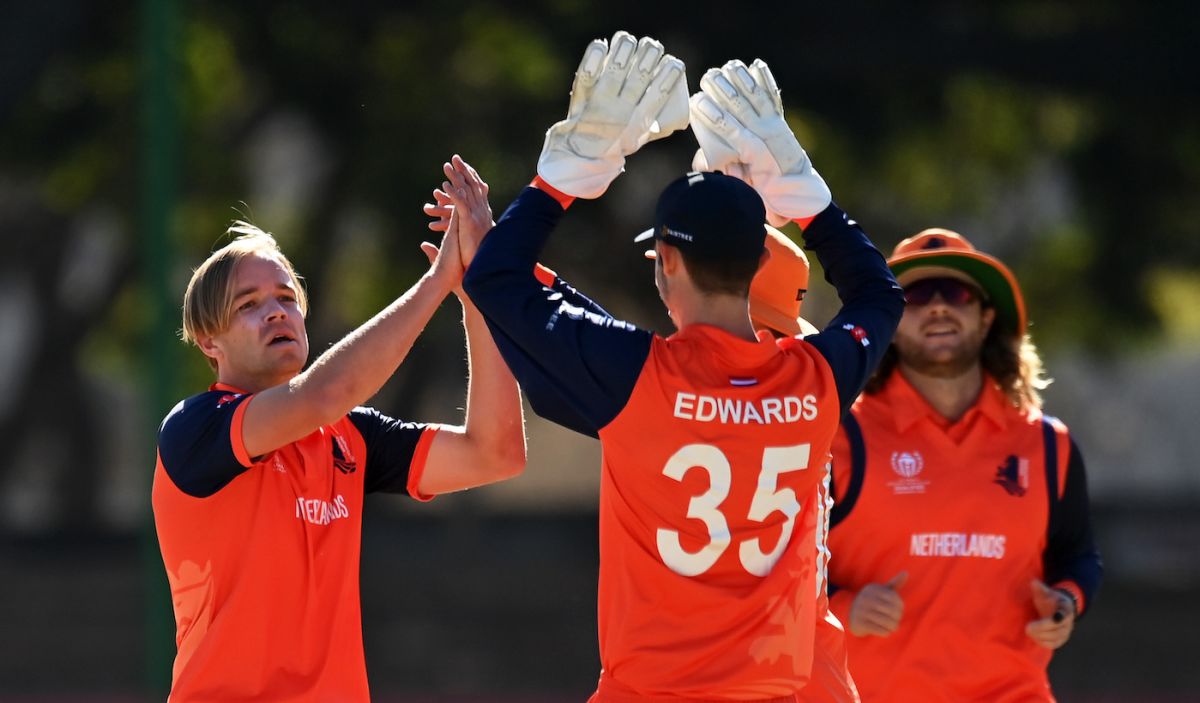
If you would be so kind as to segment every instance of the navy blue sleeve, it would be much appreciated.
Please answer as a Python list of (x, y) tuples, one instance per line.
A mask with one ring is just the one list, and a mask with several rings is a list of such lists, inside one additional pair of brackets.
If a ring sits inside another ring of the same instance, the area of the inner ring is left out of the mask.
[(653, 334), (612, 317), (593, 302), (565, 284), (547, 289), (534, 276), (534, 267), (547, 238), (564, 212), (560, 204), (538, 188), (526, 187), (485, 238), (464, 278), (464, 289), (485, 318), (506, 362), (539, 415), (560, 425), (593, 436), (616, 417), (625, 406), (649, 354)]
[(408, 493), (407, 485), (412, 462), (418, 443), (428, 424), (406, 422), (389, 417), (372, 408), (356, 407), (349, 413), (348, 418), (362, 436), (366, 444), (367, 452), (364, 485), (364, 492)]
[(251, 396), (223, 391), (211, 391), (188, 398), (176, 405), (161, 424), (158, 435), (159, 458), (168, 477), (185, 494), (198, 498), (210, 497), (249, 468), (239, 462), (232, 444), (231, 431), (235, 410)]
[(891, 341), (904, 309), (903, 293), (882, 256), (855, 221), (832, 203), (803, 230), (805, 248), (815, 253), (824, 270), (826, 279), (837, 291), (843, 306), (823, 331), (804, 338), (821, 352), (831, 367), (839, 395), (841, 415), (845, 415), (875, 369)]
[(1089, 610), (1102, 578), (1102, 562), (1093, 537), (1085, 472), (1083, 460), (1073, 438), (1070, 439), (1070, 453), (1063, 492), (1060, 499), (1052, 502), (1046, 550), (1042, 556), (1046, 583), (1052, 585), (1063, 580), (1069, 580), (1078, 585), (1085, 598), (1085, 608)]
[[(571, 402), (542, 367), (508, 336), (489, 321), (488, 325), (494, 341), (507, 364), (522, 384), (522, 390), (535, 413), (544, 418), (553, 418), (557, 424), (584, 435), (598, 437), (598, 430)], [(611, 317), (608, 312), (589, 298), (580, 293), (557, 275), (550, 286), (543, 289), (548, 294), (560, 293), (566, 302), (598, 315)]]

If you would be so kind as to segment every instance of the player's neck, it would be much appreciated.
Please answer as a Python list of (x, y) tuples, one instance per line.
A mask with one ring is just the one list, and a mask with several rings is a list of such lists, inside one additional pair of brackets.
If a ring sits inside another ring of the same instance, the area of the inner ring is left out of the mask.
[(963, 372), (952, 376), (930, 375), (905, 364), (901, 361), (898, 369), (918, 393), (941, 415), (952, 422), (958, 421), (978, 400), (983, 384), (983, 374), (981, 366), (977, 364)]
[(294, 376), (263, 377), (255, 374), (230, 372), (225, 372), (222, 368), (218, 373), (217, 383), (235, 388), (248, 393), (256, 393), (287, 382)]
[(754, 342), (757, 338), (749, 316), (747, 299), (741, 296), (723, 295), (696, 295), (690, 296), (676, 307), (675, 314), (676, 321), (680, 329), (697, 324), (709, 325), (723, 330), (741, 339)]

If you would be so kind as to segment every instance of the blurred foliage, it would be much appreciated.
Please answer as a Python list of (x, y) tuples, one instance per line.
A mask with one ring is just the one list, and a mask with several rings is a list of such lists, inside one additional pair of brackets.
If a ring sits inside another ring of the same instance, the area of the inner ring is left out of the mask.
[(1184, 270), (1164, 268), (1150, 272), (1147, 294), (1151, 304), (1164, 322), (1166, 333), (1171, 340), (1192, 345), (1200, 340), (1200, 272), (1194, 269)]
[[(1110, 353), (1194, 328), (1200, 145), (1196, 86), (1185, 67), (1190, 49), (1172, 28), (1195, 26), (1196, 10), (1186, 4), (1014, 2), (972, 6), (925, 1), (887, 9), (859, 3), (836, 7), (760, 6), (755, 17), (706, 15), (686, 5), (557, 0), (522, 6), (476, 0), (447, 8), (386, 3), (179, 3), (182, 23), (177, 51), (181, 198), (174, 216), (177, 260), (170, 275), (180, 291), (191, 268), (218, 244), (229, 220), (245, 217), (278, 234), (314, 293), (313, 350), (319, 350), (403, 290), (426, 265), (416, 245), (427, 233), (420, 206), (441, 180), (440, 164), (453, 152), (465, 154), (491, 183), (496, 214), (531, 176), (544, 129), (563, 114), (573, 69), (586, 40), (622, 28), (654, 35), (688, 63), (693, 88), (704, 68), (733, 58), (769, 60), (783, 89), (793, 125), (844, 207), (861, 220), (883, 249), (925, 226), (954, 227), (1010, 264), (1022, 281), (1041, 346), (1079, 344)], [(59, 1), (61, 33), (26, 36), (12, 48), (32, 70), (0, 74), (0, 180), (37, 187), (41, 208), (66, 218), (101, 206), (118, 214), (127, 256), (136, 256), (136, 154), (140, 136), (136, 8)], [(601, 202), (577, 204), (546, 260), (619, 314), (644, 324), (665, 325), (649, 280), (627, 240), (647, 220), (657, 188), (688, 165), (694, 145), (682, 134), (630, 159), (629, 172)], [(87, 365), (136, 379), (138, 362), (127, 354), (149, 333), (138, 276), (130, 275), (87, 336), (80, 356)], [(208, 370), (198, 355), (188, 354), (177, 396), (207, 382)], [(811, 310), (832, 312), (819, 290)], [(768, 43), (760, 40), (777, 26), (789, 29)], [(455, 331), (447, 324), (438, 342), (451, 344)]]

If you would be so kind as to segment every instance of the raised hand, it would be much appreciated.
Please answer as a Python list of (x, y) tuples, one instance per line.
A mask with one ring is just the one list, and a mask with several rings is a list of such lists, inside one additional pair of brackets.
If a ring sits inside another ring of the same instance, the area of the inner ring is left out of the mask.
[(778, 227), (790, 220), (812, 217), (829, 205), (831, 197), (828, 187), (814, 168), (784, 118), (780, 91), (766, 63), (756, 59), (749, 67), (737, 60), (707, 71), (701, 80), (701, 90), (691, 97), (691, 124), (701, 148), (694, 161), (695, 166), (724, 171), (745, 178), (759, 193), (768, 209), (768, 219)]
[(446, 231), (452, 214), (455, 210), (459, 211), (458, 227), (459, 249), (464, 270), (468, 268), (482, 239), (495, 224), (488, 199), (489, 187), (474, 168), (458, 155), (454, 155), (451, 161), (443, 164), (443, 170), (447, 178), (440, 188), (433, 191), (435, 203), (426, 203), (423, 208), (426, 214), (437, 219), (429, 223), (430, 230)]
[[(465, 299), (465, 294), (462, 290), (462, 281), (465, 270), (460, 250), (459, 225), (459, 215), (452, 207), (443, 230), (444, 233), (440, 247), (426, 241), (420, 244), (421, 250), (425, 253), (431, 264), (430, 275), (444, 280), (448, 287), (461, 299)], [(431, 222), (430, 229), (435, 229)]]
[(664, 53), (661, 43), (648, 37), (638, 40), (626, 32), (618, 31), (610, 42), (595, 39), (587, 48), (575, 76), (567, 118), (548, 129), (538, 165), (538, 174), (544, 181), (565, 194), (583, 198), (598, 198), (623, 169), (625, 158), (649, 141), (664, 137), (688, 124), (686, 76), (683, 61)]

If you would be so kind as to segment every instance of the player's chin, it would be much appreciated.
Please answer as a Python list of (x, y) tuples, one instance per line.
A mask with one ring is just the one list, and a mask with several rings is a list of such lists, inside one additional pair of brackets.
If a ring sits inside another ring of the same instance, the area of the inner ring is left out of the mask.
[(299, 373), (303, 368), (307, 360), (307, 349), (299, 343), (290, 343), (285, 345), (278, 346), (272, 349), (273, 355), (268, 364), (278, 375), (294, 375)]

